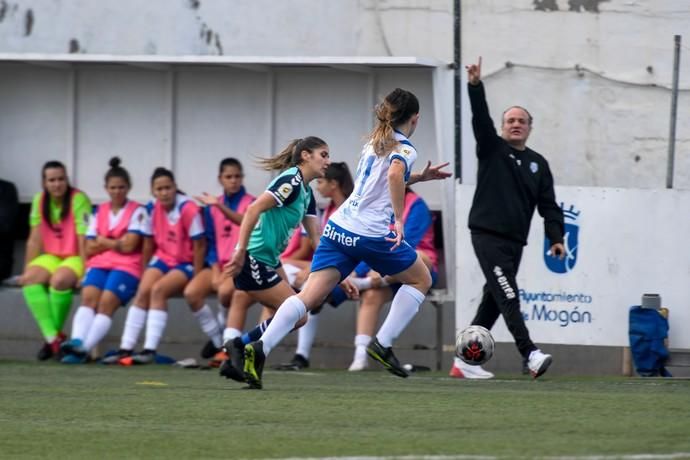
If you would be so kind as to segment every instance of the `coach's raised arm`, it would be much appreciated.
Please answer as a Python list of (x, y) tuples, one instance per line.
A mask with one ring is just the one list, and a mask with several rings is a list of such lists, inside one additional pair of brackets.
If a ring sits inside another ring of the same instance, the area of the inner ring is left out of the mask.
[(479, 57), (477, 64), (471, 64), (466, 66), (468, 81), (468, 93), (473, 116), (472, 117), (472, 123), (474, 135), (477, 142), (477, 155), (481, 155), (485, 150), (484, 146), (489, 147), (493, 143), (499, 140), (492, 119), (491, 119), (483, 85), (481, 81), (481, 69), (482, 59)]

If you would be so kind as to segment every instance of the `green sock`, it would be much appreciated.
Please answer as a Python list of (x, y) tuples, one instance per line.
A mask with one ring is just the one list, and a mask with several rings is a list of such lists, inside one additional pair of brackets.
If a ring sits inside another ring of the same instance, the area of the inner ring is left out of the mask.
[(22, 287), (24, 297), (29, 309), (34, 317), (42, 334), (47, 342), (51, 342), (58, 334), (58, 330), (55, 326), (52, 312), (50, 299), (45, 285), (41, 284), (33, 284)]
[(63, 290), (57, 290), (51, 287), (49, 290), (50, 294), (50, 301), (53, 319), (55, 326), (58, 332), (61, 331), (64, 324), (69, 314), (71, 306), (73, 294), (73, 289)]

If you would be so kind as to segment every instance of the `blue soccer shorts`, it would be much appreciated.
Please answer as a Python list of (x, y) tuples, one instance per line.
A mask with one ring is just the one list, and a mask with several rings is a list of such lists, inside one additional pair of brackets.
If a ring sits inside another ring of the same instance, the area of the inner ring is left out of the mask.
[(95, 287), (101, 290), (108, 290), (115, 294), (121, 302), (122, 305), (126, 305), (136, 293), (139, 283), (139, 279), (131, 274), (120, 270), (109, 270), (97, 268), (88, 268), (83, 282), (81, 287)]
[(189, 263), (181, 263), (174, 266), (170, 266), (160, 259), (154, 256), (148, 264), (148, 268), (155, 268), (161, 271), (165, 275), (170, 271), (174, 269), (178, 270), (182, 272), (187, 276), (188, 280), (192, 279), (194, 275), (194, 269), (193, 264)]
[[(346, 278), (360, 261), (364, 261), (374, 270), (382, 275), (392, 275), (402, 272), (413, 265), (418, 256), (416, 252), (410, 245), (404, 242), (391, 252), (392, 242), (386, 241), (385, 237), (367, 237), (353, 233), (329, 221), (326, 226), (312, 260), (311, 271), (313, 272), (332, 267), (338, 269), (342, 279)], [(395, 235), (391, 232), (387, 237), (391, 238)]]

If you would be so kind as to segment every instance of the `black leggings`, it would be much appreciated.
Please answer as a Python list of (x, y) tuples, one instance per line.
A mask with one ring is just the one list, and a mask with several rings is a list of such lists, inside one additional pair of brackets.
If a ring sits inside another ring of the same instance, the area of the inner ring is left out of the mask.
[(472, 324), (491, 329), (500, 315), (502, 315), (509, 330), (512, 334), (519, 352), (526, 359), (530, 353), (537, 348), (531, 340), (520, 307), (519, 295), (516, 277), (521, 259), (523, 247), (521, 243), (516, 242), (485, 233), (473, 233), (471, 237), (474, 250), (486, 280), (483, 290), (483, 296)]

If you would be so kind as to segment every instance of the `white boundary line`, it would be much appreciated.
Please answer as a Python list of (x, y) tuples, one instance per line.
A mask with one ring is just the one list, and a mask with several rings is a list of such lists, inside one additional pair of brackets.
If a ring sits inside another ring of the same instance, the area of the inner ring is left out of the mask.
[(495, 460), (513, 458), (528, 458), (540, 460), (663, 460), (690, 459), (690, 452), (676, 452), (678, 453), (660, 454), (650, 454), (646, 453), (636, 454), (606, 455), (561, 456), (520, 457), (510, 456), (461, 455), (416, 455), (394, 456), (349, 456), (327, 457), (293, 457), (278, 459), (274, 460)]

